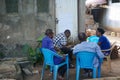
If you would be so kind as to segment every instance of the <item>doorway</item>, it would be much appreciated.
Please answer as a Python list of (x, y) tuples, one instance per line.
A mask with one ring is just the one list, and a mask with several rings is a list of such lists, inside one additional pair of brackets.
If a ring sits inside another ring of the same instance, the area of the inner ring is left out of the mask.
[(79, 0), (55, 0), (56, 8), (56, 34), (63, 32), (67, 29), (69, 29), (71, 32), (71, 36), (74, 40), (76, 36), (77, 38), (78, 30), (78, 8), (77, 10), (78, 6), (77, 1)]

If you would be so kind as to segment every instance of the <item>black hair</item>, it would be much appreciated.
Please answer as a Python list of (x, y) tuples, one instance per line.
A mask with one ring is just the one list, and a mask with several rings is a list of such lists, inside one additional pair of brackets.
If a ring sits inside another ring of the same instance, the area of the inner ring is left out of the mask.
[(53, 33), (52, 29), (47, 29), (45, 33), (45, 35), (53, 34)]
[(87, 36), (86, 35), (84, 32), (80, 32), (78, 35), (78, 39), (81, 41), (86, 41)]
[(69, 33), (70, 35), (70, 29), (69, 31), (68, 29), (63, 32), (65, 33)]
[(104, 29), (100, 28), (96, 28), (98, 29), (96, 30), (102, 34), (104, 34), (105, 33)]

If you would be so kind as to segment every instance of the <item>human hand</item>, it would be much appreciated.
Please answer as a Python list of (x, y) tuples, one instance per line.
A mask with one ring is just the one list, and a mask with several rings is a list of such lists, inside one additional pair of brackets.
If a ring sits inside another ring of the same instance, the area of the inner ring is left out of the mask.
[(57, 52), (61, 52), (61, 51), (58, 47), (54, 47), (54, 48)]
[(69, 48), (72, 48), (74, 46), (72, 45), (69, 45), (65, 47)]

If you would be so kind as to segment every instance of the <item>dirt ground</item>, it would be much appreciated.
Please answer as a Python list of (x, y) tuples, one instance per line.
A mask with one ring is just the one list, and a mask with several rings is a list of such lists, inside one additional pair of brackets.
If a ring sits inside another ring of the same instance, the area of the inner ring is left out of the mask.
[[(106, 61), (104, 61), (102, 67), (101, 76), (102, 78), (107, 77), (116, 77), (120, 76), (120, 68), (119, 70), (120, 66), (120, 57), (111, 61), (113, 62), (111, 63), (112, 67), (112, 71), (110, 72), (109, 72)], [(41, 71), (42, 67), (42, 65), (40, 65), (36, 67), (35, 66), (34, 70), (38, 70), (40, 72), (35, 74), (33, 74), (32, 76), (28, 76), (24, 79), (27, 80), (40, 80)], [(75, 77), (76, 73), (75, 68), (73, 69), (68, 70), (70, 71), (69, 76), (69, 80), (75, 80)], [(120, 43), (120, 38), (119, 37), (115, 37), (107, 36), (110, 40), (111, 42), (118, 41), (116, 42)], [(47, 75), (49, 74), (49, 70), (47, 70), (45, 71), (44, 80), (51, 80), (51, 76)], [(83, 77), (83, 79), (87, 78), (91, 78), (89, 77)]]
[[(111, 63), (112, 67), (112, 71), (110, 72), (109, 72), (106, 61), (104, 61), (102, 67), (101, 76), (102, 78), (107, 77), (116, 77), (120, 76), (120, 68), (119, 70), (120, 66), (120, 58), (113, 60), (112, 61), (112, 65)], [(40, 80), (41, 73), (42, 67), (42, 65), (40, 65), (36, 67), (35, 66), (34, 70), (38, 70), (40, 72), (35, 74), (33, 74), (32, 76), (28, 76), (24, 79), (27, 80)], [(68, 70), (70, 71), (69, 76), (69, 80), (75, 80), (75, 78), (76, 72), (75, 74), (76, 70), (75, 68), (73, 69)], [(44, 80), (51, 80), (51, 76), (47, 75), (49, 74), (49, 70), (48, 69), (45, 71)], [(87, 79), (86, 78), (88, 79), (92, 77), (84, 77), (82, 76), (83, 79)], [(65, 80), (66, 80), (66, 79), (65, 78)]]

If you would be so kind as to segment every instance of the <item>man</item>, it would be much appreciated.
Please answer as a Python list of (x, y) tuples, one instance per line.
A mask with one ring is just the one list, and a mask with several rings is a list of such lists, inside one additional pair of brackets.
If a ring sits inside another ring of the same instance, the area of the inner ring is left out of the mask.
[[(103, 35), (105, 32), (102, 28), (97, 28), (96, 34), (99, 38), (98, 45), (100, 46), (101, 50), (103, 50), (110, 49), (111, 45), (110, 46), (110, 41), (107, 39), (108, 38)], [(105, 53), (104, 51), (104, 55), (106, 55), (106, 56), (110, 54), (110, 51), (106, 51)]]
[[(46, 36), (42, 39), (42, 48), (46, 48), (51, 50), (55, 52), (57, 51), (54, 49), (53, 41), (52, 39), (53, 37), (53, 33), (52, 29), (47, 29), (45, 33)], [(60, 80), (61, 79), (62, 80), (66, 71), (67, 68), (65, 64), (64, 66), (62, 66), (58, 71)], [(59, 64), (65, 61), (65, 60), (64, 56), (63, 58), (59, 57), (54, 57), (54, 62), (55, 64)]]
[[(104, 58), (104, 54), (101, 52), (100, 48), (97, 44), (92, 42), (88, 42), (86, 41), (87, 37), (85, 33), (82, 32), (78, 34), (78, 38), (80, 41), (80, 43), (76, 45), (73, 49), (73, 54), (77, 54), (75, 53), (82, 51), (95, 52), (98, 56), (100, 58)], [(98, 60), (96, 57), (93, 63), (96, 68), (99, 64)], [(92, 45), (92, 46), (91, 47), (91, 45)]]
[[(60, 33), (56, 35), (53, 39), (53, 42), (55, 49), (59, 51), (60, 49), (64, 54), (68, 54), (69, 56), (70, 61), (74, 60), (72, 58), (72, 51), (71, 46), (67, 46), (67, 40), (70, 36), (71, 34), (70, 29), (69, 31), (68, 29), (63, 32), (65, 33)], [(70, 68), (74, 68), (75, 67), (71, 64), (70, 63)]]

